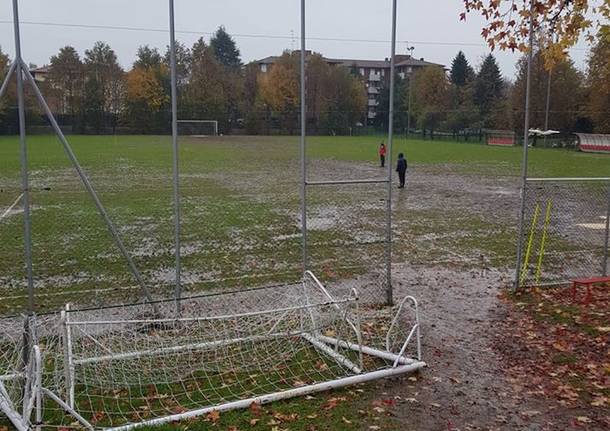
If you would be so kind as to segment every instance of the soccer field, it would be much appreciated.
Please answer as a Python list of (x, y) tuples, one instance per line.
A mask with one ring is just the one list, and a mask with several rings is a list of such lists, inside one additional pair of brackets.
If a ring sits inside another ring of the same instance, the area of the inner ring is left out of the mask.
[[(294, 281), (300, 278), (299, 161), (298, 137), (236, 137), (180, 138), (183, 278), (186, 294), (217, 288), (238, 287)], [(512, 264), (514, 258), (521, 148), (500, 148), (474, 144), (397, 139), (394, 153), (405, 152), (409, 161), (408, 189), (394, 193), (394, 261), (416, 264), (446, 263), (503, 266)], [(28, 145), (31, 186), (34, 277), (37, 290), (36, 308), (40, 311), (56, 309), (67, 300), (95, 305), (137, 299), (139, 289), (56, 138), (49, 136), (29, 136)], [(174, 271), (171, 142), (170, 136), (70, 136), (72, 146), (155, 297), (168, 297), (173, 289)], [(312, 267), (326, 282), (361, 277), (362, 283), (373, 283), (383, 270), (385, 184), (319, 188), (309, 194), (310, 250)], [(3, 136), (0, 140), (0, 265), (1, 313), (22, 312), (27, 302), (24, 290), (22, 205), (9, 209), (21, 194), (18, 138)], [(386, 172), (377, 166), (376, 149), (383, 137), (311, 137), (308, 141), (308, 173), (310, 180), (382, 178)], [(531, 149), (530, 174), (542, 176), (607, 176), (610, 171), (609, 157), (561, 150)]]

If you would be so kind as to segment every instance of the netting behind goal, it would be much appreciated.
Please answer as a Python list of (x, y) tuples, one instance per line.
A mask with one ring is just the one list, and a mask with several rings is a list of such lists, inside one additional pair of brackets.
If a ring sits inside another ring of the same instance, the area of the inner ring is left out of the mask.
[(203, 137), (210, 136), (218, 136), (218, 121), (214, 120), (178, 120), (178, 132), (179, 136)]
[(538, 286), (550, 284), (563, 284), (577, 278), (588, 278), (602, 275), (608, 271), (608, 214), (610, 210), (610, 179), (579, 178), (569, 179), (528, 179), (525, 194), (525, 208), (522, 243), (523, 257), (519, 277), (519, 284), (523, 286)]

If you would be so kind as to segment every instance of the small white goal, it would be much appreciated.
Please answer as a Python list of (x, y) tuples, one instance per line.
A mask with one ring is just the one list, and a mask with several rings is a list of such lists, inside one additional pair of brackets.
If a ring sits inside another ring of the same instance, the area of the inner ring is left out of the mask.
[(198, 120), (178, 120), (178, 136), (203, 137), (214, 136), (218, 136), (218, 120)]

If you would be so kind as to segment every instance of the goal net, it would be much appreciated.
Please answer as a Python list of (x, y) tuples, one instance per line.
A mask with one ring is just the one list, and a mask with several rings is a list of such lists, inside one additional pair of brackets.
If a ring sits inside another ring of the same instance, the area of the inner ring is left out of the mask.
[(178, 134), (181, 136), (201, 137), (214, 136), (218, 136), (218, 121), (214, 120), (178, 120)]
[[(28, 372), (41, 385), (33, 387), (44, 396), (42, 421), (45, 425), (62, 427), (77, 422), (87, 429), (130, 429), (138, 426), (161, 424), (208, 414), (213, 411), (247, 408), (254, 403), (260, 404), (415, 371), (425, 365), (420, 359), (417, 302), (408, 296), (388, 314), (381, 316), (360, 311), (356, 291), (334, 296), (309, 272), (300, 284), (188, 298), (180, 302), (170, 301), (82, 311), (66, 309), (52, 322), (46, 321), (35, 346), (42, 346), (45, 367)], [(22, 403), (9, 401), (3, 409), (23, 419), (24, 426), (30, 426), (31, 410), (19, 414)]]

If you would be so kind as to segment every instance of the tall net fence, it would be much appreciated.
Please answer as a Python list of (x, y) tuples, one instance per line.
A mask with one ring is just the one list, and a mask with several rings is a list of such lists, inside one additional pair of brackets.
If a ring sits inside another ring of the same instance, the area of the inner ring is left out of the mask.
[[(357, 288), (364, 300), (382, 304), (385, 300), (388, 287), (387, 270), (388, 196), (387, 165), (383, 168), (373, 160), (357, 163), (345, 160), (319, 157), (319, 145), (308, 144), (306, 200), (307, 248), (307, 257), (309, 266), (326, 283), (347, 288)], [(330, 139), (323, 147), (323, 151), (332, 151), (339, 155), (345, 141)]]
[(526, 286), (566, 283), (575, 278), (588, 278), (608, 274), (608, 213), (610, 209), (610, 179), (585, 179), (529, 179), (526, 184), (525, 199), (525, 212), (522, 242), (523, 258), (519, 275), (519, 285)]

